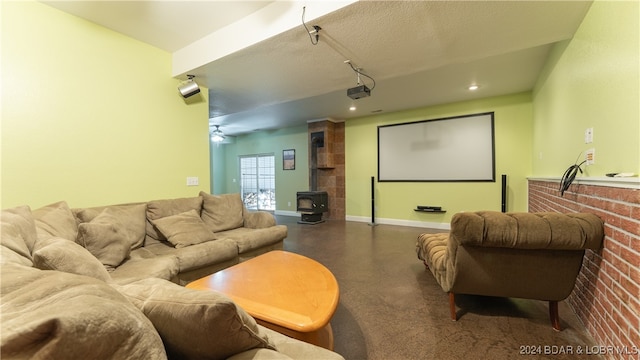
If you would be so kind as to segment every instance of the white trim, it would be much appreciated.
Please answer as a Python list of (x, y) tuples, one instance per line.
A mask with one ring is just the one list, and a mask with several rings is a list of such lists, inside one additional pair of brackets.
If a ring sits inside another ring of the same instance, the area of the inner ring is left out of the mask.
[(279, 210), (275, 210), (274, 214), (276, 215), (287, 216), (297, 217), (301, 215), (297, 212), (293, 211)]
[[(450, 229), (450, 223), (442, 223), (428, 222), (409, 220), (398, 219), (380, 218), (376, 219), (376, 224), (394, 225), (403, 226), (425, 228), (446, 230), (449, 231)], [(371, 217), (351, 216), (346, 216), (346, 221), (362, 222), (371, 223)]]
[[(621, 188), (640, 189), (640, 178), (636, 177), (581, 177), (575, 179), (573, 183), (578, 184), (602, 186)], [(528, 177), (527, 180), (532, 181), (560, 182), (562, 178), (554, 177), (543, 178), (541, 177)]]
[[(450, 223), (444, 223), (428, 222), (408, 220), (396, 219), (384, 219), (376, 219), (376, 224), (393, 225), (413, 227), (435, 229), (450, 231)], [(371, 224), (371, 217), (352, 216), (346, 215), (346, 221), (361, 222), (367, 223)], [(281, 210), (277, 210), (273, 213), (276, 215), (287, 216), (299, 217), (300, 213), (292, 211)]]

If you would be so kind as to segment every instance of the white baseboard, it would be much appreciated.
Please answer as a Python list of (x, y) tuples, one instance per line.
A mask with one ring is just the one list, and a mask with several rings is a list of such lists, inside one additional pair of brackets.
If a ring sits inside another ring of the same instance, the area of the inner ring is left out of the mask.
[(300, 213), (293, 211), (279, 210), (275, 210), (274, 214), (276, 215), (287, 216), (300, 217)]
[[(422, 228), (439, 229), (449, 231), (450, 229), (450, 223), (444, 223), (428, 222), (408, 220), (396, 219), (390, 219), (383, 218), (379, 219), (376, 219), (376, 224), (396, 225), (400, 226), (417, 227)], [(346, 221), (360, 222), (371, 223), (371, 217), (353, 216), (346, 215)], [(280, 210), (276, 210), (273, 214), (284, 216), (301, 217), (300, 213), (293, 211)]]
[[(408, 220), (396, 219), (378, 218), (375, 223), (378, 224), (394, 225), (424, 228), (438, 229), (450, 231), (450, 223), (445, 223), (427, 222)], [(371, 223), (371, 217), (350, 216), (346, 216), (346, 221), (362, 222)]]

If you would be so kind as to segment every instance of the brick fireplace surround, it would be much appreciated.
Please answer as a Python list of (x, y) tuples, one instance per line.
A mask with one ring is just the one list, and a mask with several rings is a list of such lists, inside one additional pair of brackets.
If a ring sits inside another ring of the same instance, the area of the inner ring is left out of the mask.
[(605, 236), (603, 249), (598, 252), (587, 250), (584, 257), (583, 266), (577, 280), (575, 289), (567, 300), (570, 306), (585, 326), (597, 345), (607, 347), (602, 353), (606, 359), (638, 359), (638, 354), (619, 354), (626, 347), (630, 350), (640, 348), (640, 183), (609, 181), (585, 181), (577, 179), (565, 193), (563, 197), (559, 196), (559, 180), (530, 179), (528, 185), (528, 208), (530, 212), (547, 211), (564, 213), (573, 212), (584, 212), (595, 213), (605, 221)]

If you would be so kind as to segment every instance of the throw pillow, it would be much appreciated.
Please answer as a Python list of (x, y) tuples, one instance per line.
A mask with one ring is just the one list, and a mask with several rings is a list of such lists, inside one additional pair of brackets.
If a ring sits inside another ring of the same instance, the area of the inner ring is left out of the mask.
[(170, 358), (199, 359), (225, 359), (234, 354), (254, 348), (263, 348), (276, 349), (265, 333), (261, 332), (253, 318), (226, 296), (218, 292), (188, 289), (165, 280), (150, 278), (121, 286), (113, 285), (122, 293), (150, 319), (162, 338)]
[(34, 266), (42, 270), (56, 270), (69, 273), (88, 276), (107, 282), (111, 280), (110, 276), (103, 264), (86, 249), (74, 242), (63, 238), (52, 237), (48, 239), (40, 241), (40, 246), (33, 254)]
[(203, 198), (199, 196), (197, 197), (157, 200), (148, 202), (147, 205), (146, 216), (148, 220), (146, 232), (151, 237), (157, 240), (161, 240), (165, 241), (167, 240), (157, 228), (156, 229), (150, 221), (153, 220), (186, 212), (190, 210), (196, 210), (199, 216), (202, 209)]
[(132, 242), (125, 226), (111, 208), (107, 208), (90, 222), (80, 224), (77, 242), (84, 247), (104, 265), (108, 270), (112, 270), (123, 262), (128, 256), (130, 252)]
[(199, 195), (203, 197), (203, 210), (201, 216), (203, 220), (212, 232), (217, 232), (234, 229), (243, 226), (243, 213), (244, 207), (239, 193), (218, 195), (212, 195), (201, 191)]
[(166, 359), (166, 353), (160, 337), (150, 321), (120, 293), (104, 282), (88, 277), (56, 271), (43, 271), (33, 268), (11, 264), (1, 266), (2, 319), (0, 325), (2, 359)]
[(179, 214), (156, 219), (151, 221), (160, 231), (176, 248), (180, 248), (213, 240), (217, 238), (215, 234), (209, 230), (200, 217), (196, 210), (190, 210), (190, 211)]
[(53, 204), (48, 205), (32, 211), (38, 235), (39, 238), (58, 237), (70, 240), (76, 240), (78, 229), (76, 220), (71, 210), (65, 201), (61, 201)]
[(146, 233), (146, 204), (130, 204), (109, 206), (76, 210), (76, 215), (81, 223), (93, 222), (97, 217), (103, 215), (107, 209), (112, 218), (116, 219), (119, 226), (119, 230), (128, 238), (131, 245), (131, 249), (139, 248), (143, 245)]
[(31, 252), (32, 252), (37, 238), (37, 234), (34, 220), (30, 209), (27, 205), (13, 208), (2, 210), (0, 217), (0, 242), (2, 246), (12, 252), (11, 256), (3, 256), (3, 259), (10, 261), (19, 261), (22, 265), (32, 266), (32, 260)]

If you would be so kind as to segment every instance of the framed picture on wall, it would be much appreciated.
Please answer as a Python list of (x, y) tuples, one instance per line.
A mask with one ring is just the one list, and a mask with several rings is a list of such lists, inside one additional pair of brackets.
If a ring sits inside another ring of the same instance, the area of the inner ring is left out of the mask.
[(283, 170), (295, 170), (295, 149), (286, 149), (288, 150), (283, 150)]

